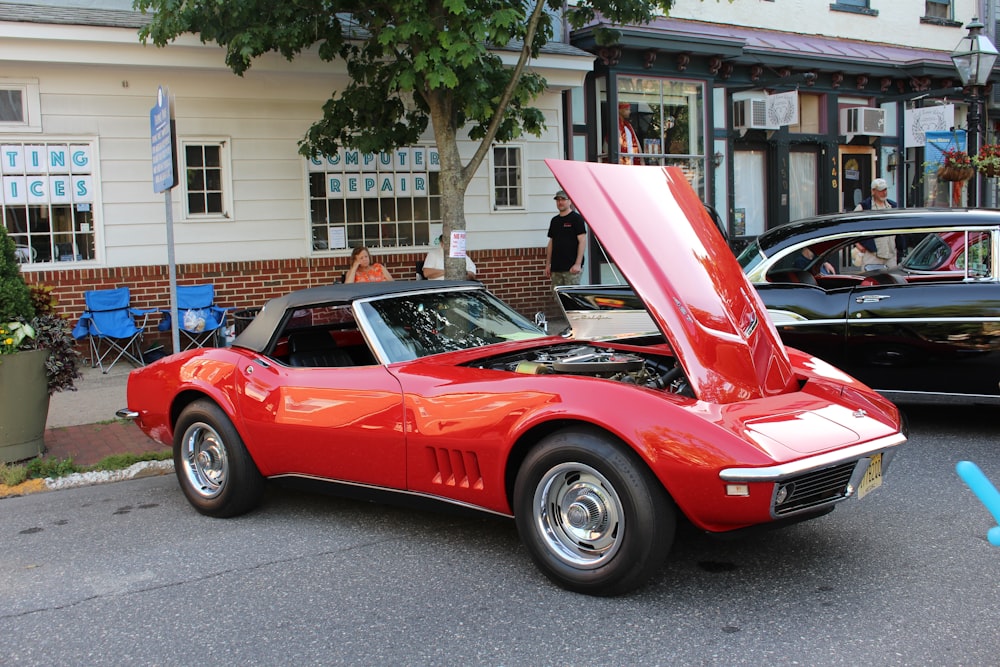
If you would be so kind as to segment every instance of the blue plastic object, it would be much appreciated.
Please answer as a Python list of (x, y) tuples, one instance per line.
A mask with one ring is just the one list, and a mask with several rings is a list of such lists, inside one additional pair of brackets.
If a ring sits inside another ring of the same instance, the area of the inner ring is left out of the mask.
[[(998, 523), (1000, 523), (1000, 493), (976, 464), (969, 461), (961, 461), (956, 464), (956, 470), (958, 474), (969, 487), (977, 496)], [(1000, 524), (989, 529), (987, 533), (988, 541), (995, 546), (1000, 546)]]

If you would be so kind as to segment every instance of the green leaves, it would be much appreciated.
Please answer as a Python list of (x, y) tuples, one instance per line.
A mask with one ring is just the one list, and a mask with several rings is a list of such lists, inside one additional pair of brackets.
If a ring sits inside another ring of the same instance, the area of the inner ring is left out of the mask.
[(18, 262), (16, 245), (13, 239), (9, 236), (5, 225), (0, 224), (0, 322), (7, 322), (17, 320), (28, 321), (34, 314), (34, 308), (31, 301), (30, 291), (22, 276)]
[[(314, 47), (322, 61), (344, 60), (352, 80), (323, 106), (323, 117), (310, 127), (299, 147), (304, 154), (329, 153), (342, 145), (367, 151), (387, 150), (417, 141), (433, 117), (436, 143), (443, 154), (457, 155), (457, 140), (460, 130), (482, 143), (458, 178), (466, 184), (491, 143), (508, 141), (525, 133), (539, 135), (544, 128), (544, 115), (530, 104), (546, 88), (544, 79), (524, 67), (551, 37), (553, 24), (564, 11), (571, 26), (580, 27), (599, 14), (607, 21), (620, 25), (647, 22), (658, 12), (667, 12), (673, 0), (586, 0), (564, 8), (561, 0), (385, 0), (379, 3), (348, 0), (134, 0), (135, 9), (153, 14), (151, 23), (140, 31), (140, 38), (162, 47), (183, 33), (197, 33), (204, 42), (215, 42), (225, 49), (225, 61), (234, 73), (242, 75), (260, 56), (274, 51), (291, 60)], [(498, 48), (521, 48), (522, 61), (515, 69), (503, 64), (494, 50)], [(443, 166), (442, 177), (454, 166)]]

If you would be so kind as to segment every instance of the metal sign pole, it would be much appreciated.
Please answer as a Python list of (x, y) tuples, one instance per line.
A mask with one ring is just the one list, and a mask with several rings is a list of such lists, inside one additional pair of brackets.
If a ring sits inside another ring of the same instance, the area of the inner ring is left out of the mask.
[(168, 90), (164, 85), (158, 89), (156, 105), (150, 110), (151, 138), (154, 192), (163, 192), (165, 204), (167, 252), (169, 280), (171, 329), (173, 353), (180, 352), (178, 308), (177, 304), (176, 265), (174, 251), (174, 243), (171, 189), (177, 185), (177, 172), (175, 130), (173, 107)]
[(172, 198), (170, 190), (164, 193), (166, 220), (166, 235), (169, 283), (172, 348), (175, 354), (181, 350), (179, 336), (179, 321), (178, 316), (176, 266), (174, 250), (173, 218), (172, 213)]

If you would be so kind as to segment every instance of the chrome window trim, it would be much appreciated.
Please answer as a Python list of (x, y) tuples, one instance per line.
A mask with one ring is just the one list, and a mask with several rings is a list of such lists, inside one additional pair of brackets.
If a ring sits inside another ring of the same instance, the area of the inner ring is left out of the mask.
[[(997, 253), (1000, 248), (1000, 226), (992, 225), (967, 225), (949, 227), (936, 225), (929, 226), (906, 227), (865, 231), (843, 232), (826, 235), (818, 235), (785, 248), (775, 254), (766, 256), (764, 260), (755, 265), (746, 275), (750, 282), (756, 284), (771, 284), (764, 278), (772, 267), (786, 257), (819, 242), (850, 238), (872, 237), (905, 234), (949, 232), (991, 232), (993, 250), (991, 264), (993, 282), (997, 281), (1000, 258)], [(760, 254), (764, 253), (765, 249), (760, 249)]]

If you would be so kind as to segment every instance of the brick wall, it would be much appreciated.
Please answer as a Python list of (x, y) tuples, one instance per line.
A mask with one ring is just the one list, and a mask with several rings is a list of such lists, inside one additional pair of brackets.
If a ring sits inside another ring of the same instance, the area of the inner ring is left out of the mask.
[[(176, 266), (178, 285), (212, 283), (216, 286), (216, 305), (235, 307), (239, 309), (259, 307), (272, 298), (296, 290), (335, 282), (347, 271), (349, 258), (326, 258), (190, 264)], [(90, 269), (28, 272), (22, 273), (28, 283), (41, 283), (53, 286), (53, 294), (59, 303), (57, 310), (75, 322), (84, 309), (84, 291), (129, 286), (133, 307), (147, 309), (169, 309), (169, 284), (168, 267), (163, 265)], [(477, 277), (489, 290), (528, 317), (543, 310), (551, 317), (559, 311), (549, 281), (543, 274), (544, 248), (516, 248), (478, 251), (469, 253), (477, 266)], [(416, 261), (424, 259), (424, 252), (400, 255), (374, 256), (375, 261), (382, 262), (396, 279), (413, 279)], [(169, 335), (156, 331), (157, 317), (150, 317), (146, 343), (169, 342)]]

